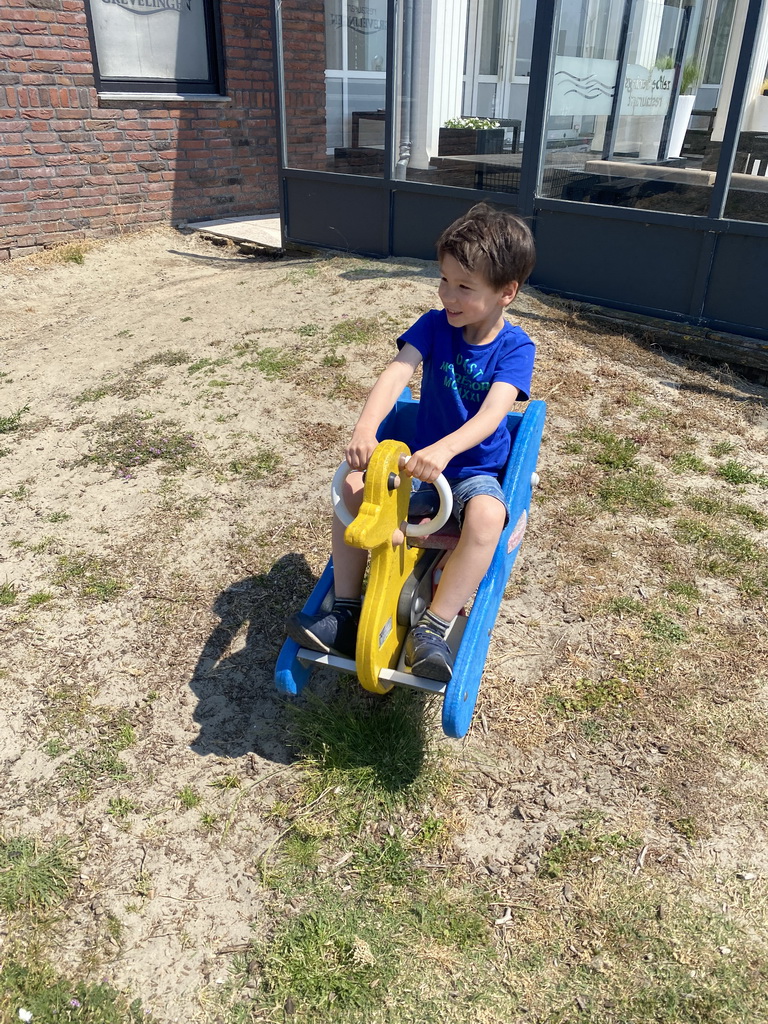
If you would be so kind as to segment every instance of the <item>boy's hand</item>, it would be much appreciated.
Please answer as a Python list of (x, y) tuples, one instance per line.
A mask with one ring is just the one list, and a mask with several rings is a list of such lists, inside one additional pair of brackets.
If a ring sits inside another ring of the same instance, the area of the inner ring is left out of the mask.
[(439, 442), (417, 451), (411, 455), (404, 468), (407, 475), (432, 484), (443, 471), (452, 457), (452, 452)]
[(374, 435), (360, 434), (359, 436), (355, 431), (350, 442), (345, 451), (345, 459), (353, 471), (361, 471), (365, 470), (375, 449), (379, 443)]

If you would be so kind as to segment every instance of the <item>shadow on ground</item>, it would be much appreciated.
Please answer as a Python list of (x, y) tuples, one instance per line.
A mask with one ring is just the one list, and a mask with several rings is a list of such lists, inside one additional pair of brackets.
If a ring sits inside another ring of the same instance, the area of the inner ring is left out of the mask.
[(200, 731), (190, 747), (198, 754), (234, 758), (253, 753), (273, 762), (287, 764), (293, 760), (287, 745), (288, 715), (285, 700), (276, 691), (273, 679), (275, 661), (284, 637), (283, 622), (290, 612), (301, 607), (316, 579), (303, 556), (291, 553), (280, 558), (267, 573), (244, 578), (230, 585), (216, 599), (212, 610), (220, 618), (203, 647), (189, 684), (198, 701), (194, 716)]

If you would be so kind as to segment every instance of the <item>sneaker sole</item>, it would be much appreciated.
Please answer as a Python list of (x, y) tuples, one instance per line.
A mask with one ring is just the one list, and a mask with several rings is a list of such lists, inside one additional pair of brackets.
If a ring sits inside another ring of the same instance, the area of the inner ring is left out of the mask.
[(300, 624), (289, 620), (286, 624), (286, 631), (288, 636), (302, 647), (320, 653), (328, 654), (332, 653), (331, 649), (321, 641), (302, 627)]
[(432, 661), (425, 659), (414, 664), (406, 664), (414, 675), (420, 676), (434, 681), (447, 683), (452, 679), (452, 668), (447, 663)]
[(286, 621), (286, 634), (303, 648), (314, 651), (318, 653), (333, 655), (354, 661), (355, 659), (355, 653), (345, 652), (328, 646), (321, 641), (298, 623), (290, 620)]

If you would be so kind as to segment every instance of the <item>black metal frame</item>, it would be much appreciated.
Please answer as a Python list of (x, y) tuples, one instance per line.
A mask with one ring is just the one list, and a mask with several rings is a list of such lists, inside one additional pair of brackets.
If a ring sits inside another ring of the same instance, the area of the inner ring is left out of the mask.
[(102, 76), (99, 69), (99, 58), (91, 12), (91, 0), (85, 0), (85, 10), (93, 63), (94, 82), (97, 92), (133, 92), (181, 95), (186, 94), (219, 96), (225, 93), (225, 66), (219, 0), (203, 0), (207, 51), (210, 73), (207, 80), (185, 79), (164, 79), (129, 77), (110, 77)]
[[(670, 240), (662, 248), (684, 239), (688, 261), (684, 276), (688, 283), (674, 302), (655, 300), (651, 286), (647, 303), (634, 301), (628, 288), (625, 298), (616, 297), (633, 268), (611, 265), (595, 276), (595, 287), (575, 286), (566, 266), (539, 247), (539, 262), (531, 282), (538, 288), (593, 303), (672, 320), (768, 339), (768, 318), (762, 312), (764, 299), (751, 293), (745, 294), (728, 297), (735, 283), (721, 250), (730, 251), (743, 240), (745, 247), (765, 244), (760, 266), (768, 265), (768, 224), (727, 219), (723, 216), (738, 142), (753, 46), (743, 45), (733, 84), (732, 98), (707, 216), (599, 205), (544, 197), (538, 194), (545, 160), (550, 71), (554, 58), (554, 30), (559, 17), (560, 0), (539, 0), (536, 11), (526, 124), (526, 138), (521, 165), (519, 194), (483, 191), (482, 198), (509, 207), (531, 222), (535, 235), (550, 233), (554, 214), (562, 225), (562, 245), (571, 245), (574, 219), (587, 241), (604, 239), (608, 231), (615, 246), (630, 245), (642, 226)], [(383, 229), (387, 242), (355, 248), (358, 253), (375, 256), (429, 256), (434, 237), (428, 243), (420, 222), (429, 221), (427, 200), (432, 200), (436, 215), (478, 202), (478, 190), (405, 180), (396, 176), (394, 159), (399, 112), (395, 111), (400, 0), (388, 0), (387, 11), (390, 27), (387, 50), (385, 169), (382, 177), (366, 177), (328, 171), (309, 171), (286, 166), (279, 0), (274, 0), (273, 21), (277, 46), (276, 73), (280, 133), (281, 216), (286, 239), (333, 248), (348, 248), (310, 231), (292, 216), (290, 194), (293, 188), (317, 188), (329, 223), (344, 214), (350, 188), (356, 189), (357, 202), (364, 202), (367, 189), (387, 193), (388, 224)], [(749, 0), (743, 39), (755, 41), (763, 0)], [(674, 275), (674, 251), (662, 253), (665, 279), (658, 293), (669, 291), (669, 277)], [(416, 202), (424, 215), (402, 223), (398, 209), (412, 210)], [(728, 317), (713, 312), (726, 309)]]

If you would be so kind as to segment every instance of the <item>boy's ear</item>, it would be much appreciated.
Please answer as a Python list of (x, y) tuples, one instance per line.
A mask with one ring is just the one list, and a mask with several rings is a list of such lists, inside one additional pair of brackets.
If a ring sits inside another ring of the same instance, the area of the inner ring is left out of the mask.
[(505, 307), (513, 302), (519, 290), (519, 284), (516, 280), (504, 285), (501, 291), (501, 301)]

